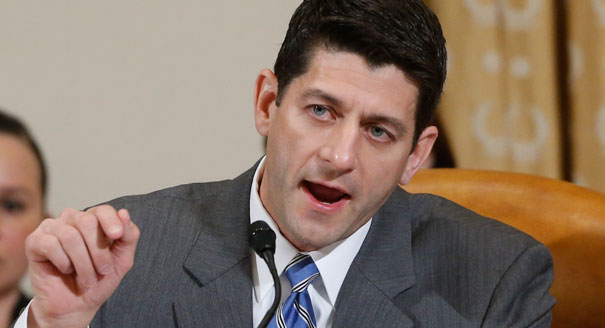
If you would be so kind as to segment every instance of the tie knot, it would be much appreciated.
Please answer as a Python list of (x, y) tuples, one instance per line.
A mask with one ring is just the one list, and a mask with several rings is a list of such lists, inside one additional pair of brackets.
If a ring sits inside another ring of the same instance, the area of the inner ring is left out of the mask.
[(320, 274), (313, 260), (309, 255), (301, 254), (299, 253), (294, 257), (286, 267), (285, 270), (286, 275), (291, 284), (292, 288), (291, 292), (301, 292), (305, 290), (312, 281), (315, 278)]

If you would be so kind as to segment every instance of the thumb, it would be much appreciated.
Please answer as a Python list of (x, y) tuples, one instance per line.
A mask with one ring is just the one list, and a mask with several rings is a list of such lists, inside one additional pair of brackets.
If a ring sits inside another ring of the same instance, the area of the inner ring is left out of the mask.
[(123, 233), (121, 237), (113, 242), (111, 247), (111, 251), (114, 257), (114, 262), (121, 275), (124, 275), (132, 267), (134, 260), (134, 256), (137, 244), (140, 236), (140, 232), (138, 228), (131, 220), (130, 215), (126, 209), (120, 209), (117, 213), (123, 228)]

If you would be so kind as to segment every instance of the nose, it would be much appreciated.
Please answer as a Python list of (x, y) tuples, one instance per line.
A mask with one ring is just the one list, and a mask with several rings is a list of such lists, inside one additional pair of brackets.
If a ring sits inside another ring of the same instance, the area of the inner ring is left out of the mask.
[(348, 126), (344, 125), (339, 128), (334, 130), (327, 138), (319, 151), (319, 156), (322, 161), (326, 163), (336, 171), (342, 173), (346, 173), (351, 171), (356, 168), (357, 162), (358, 141), (360, 132), (357, 126)]

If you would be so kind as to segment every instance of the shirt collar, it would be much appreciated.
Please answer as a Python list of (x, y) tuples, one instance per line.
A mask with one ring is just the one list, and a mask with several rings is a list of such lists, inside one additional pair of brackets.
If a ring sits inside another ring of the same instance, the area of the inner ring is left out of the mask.
[[(330, 302), (334, 306), (338, 293), (350, 266), (361, 246), (371, 225), (371, 219), (349, 237), (317, 250), (308, 253), (313, 259), (318, 269)], [(276, 242), (275, 263), (278, 274), (281, 275), (289, 261), (299, 252), (280, 232), (277, 226), (263, 205), (259, 195), (259, 183), (264, 172), (264, 165), (265, 157), (263, 157), (256, 170), (253, 180), (250, 193), (250, 222), (261, 220), (267, 223), (276, 234)], [(254, 255), (252, 265), (255, 299), (257, 303), (261, 302), (273, 286), (273, 281), (269, 270), (260, 256), (252, 251)]]

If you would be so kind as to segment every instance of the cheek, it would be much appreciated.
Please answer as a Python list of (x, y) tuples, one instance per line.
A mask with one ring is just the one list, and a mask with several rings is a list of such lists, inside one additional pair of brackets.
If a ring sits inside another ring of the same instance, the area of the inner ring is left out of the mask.
[(0, 235), (0, 257), (1, 261), (0, 270), (0, 288), (15, 288), (27, 268), (27, 259), (25, 253), (25, 239), (35, 228), (36, 224), (32, 224), (28, 222), (7, 222), (7, 218), (0, 218), (0, 220), (3, 220)]
[(319, 134), (322, 133), (307, 123), (303, 117), (304, 113), (296, 113), (294, 108), (289, 109), (283, 108), (282, 110), (289, 110), (291, 113), (282, 112), (280, 117), (272, 123), (267, 146), (267, 153), (280, 158), (282, 162), (288, 162), (294, 164), (294, 162), (299, 162), (304, 158), (311, 154), (318, 146), (321, 140), (327, 139)]
[(6, 287), (7, 284), (12, 285), (16, 284), (20, 278), (25, 273), (27, 266), (27, 259), (25, 253), (25, 246), (24, 242), (27, 235), (28, 235), (27, 231), (16, 229), (10, 229), (13, 231), (6, 231), (3, 227), (2, 235), (0, 238), (0, 257), (2, 261), (2, 265), (0, 265), (0, 287)]
[[(284, 140), (283, 140), (286, 147), (304, 147), (308, 140), (312, 139), (314, 132), (301, 116), (301, 114), (297, 115), (291, 114), (293, 115), (284, 115), (284, 117), (281, 121), (280, 132), (280, 136), (283, 136)], [(291, 148), (294, 152), (297, 148)], [(290, 110), (293, 112), (295, 110)]]
[(364, 155), (365, 159), (363, 167), (363, 172), (365, 183), (365, 185), (370, 187), (372, 193), (376, 192), (381, 193), (392, 190), (393, 186), (399, 183), (399, 181), (404, 171), (407, 157), (397, 153), (380, 152), (382, 153), (370, 152)]
[(38, 218), (13, 218), (9, 219), (3, 218), (4, 222), (2, 224), (0, 242), (2, 250), (4, 256), (8, 256), (13, 257), (18, 260), (20, 257), (24, 257), (24, 243), (27, 236), (37, 228)]

